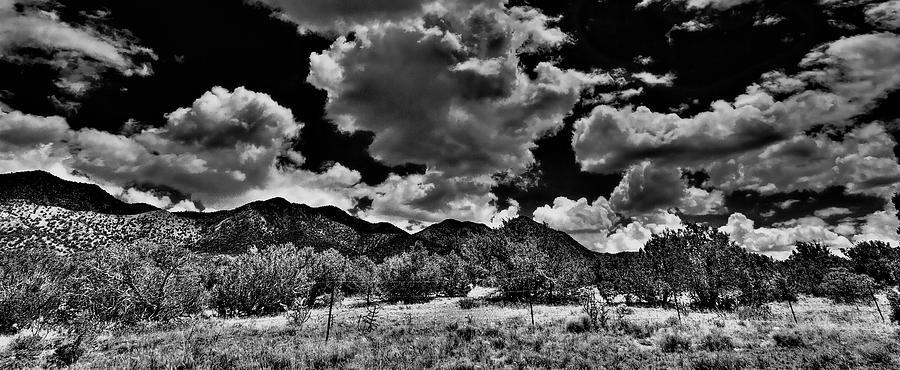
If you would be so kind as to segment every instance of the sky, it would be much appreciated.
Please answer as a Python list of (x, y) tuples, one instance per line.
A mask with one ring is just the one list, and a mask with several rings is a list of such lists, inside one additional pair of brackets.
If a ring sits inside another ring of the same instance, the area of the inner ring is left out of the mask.
[(368, 221), (387, 221), (412, 232), (448, 218), (498, 225), (510, 218), (525, 215), (569, 234), (591, 250), (612, 253), (638, 250), (654, 233), (699, 221), (720, 229), (746, 249), (781, 259), (800, 241), (822, 241), (836, 251), (864, 240), (899, 241), (895, 200), (900, 182), (897, 141), (900, 136), (900, 0), (767, 0), (198, 0), (116, 1), (0, 0), (0, 173), (41, 169), (66, 179), (97, 184), (119, 198), (176, 211), (214, 211), (275, 197), (315, 206), (334, 205)]

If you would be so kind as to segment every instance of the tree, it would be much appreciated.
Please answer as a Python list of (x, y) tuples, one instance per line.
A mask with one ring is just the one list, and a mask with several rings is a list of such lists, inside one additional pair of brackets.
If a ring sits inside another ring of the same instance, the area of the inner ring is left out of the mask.
[(446, 295), (453, 296), (464, 296), (471, 290), (471, 280), (468, 265), (458, 254), (452, 252), (440, 259), (442, 274), (440, 288)]
[(283, 311), (298, 299), (309, 299), (312, 283), (313, 267), (317, 264), (316, 255), (311, 247), (300, 249), (291, 244), (289, 244), (240, 255), (218, 266), (214, 266), (215, 271), (210, 272), (211, 304), (222, 316), (265, 315)]
[(842, 252), (849, 257), (852, 270), (858, 274), (864, 274), (873, 278), (876, 283), (887, 286), (892, 286), (897, 284), (892, 272), (894, 263), (900, 262), (900, 249), (892, 247), (890, 244), (882, 241), (864, 241), (848, 249), (842, 249)]
[(798, 292), (820, 296), (823, 294), (819, 289), (824, 277), (831, 269), (845, 266), (846, 262), (840, 258), (831, 253), (827, 246), (819, 242), (798, 242), (794, 250), (787, 260), (784, 261), (783, 265), (786, 277), (794, 282)]
[(430, 296), (438, 291), (442, 276), (440, 261), (436, 259), (424, 249), (418, 246), (413, 250), (386, 259), (379, 267), (379, 279), (381, 292), (388, 301), (394, 301), (419, 302), (428, 300)]
[(700, 308), (707, 309), (729, 308), (733, 303), (734, 299), (725, 299), (725, 294), (734, 294), (748, 285), (749, 278), (745, 273), (752, 265), (747, 252), (729, 240), (728, 235), (707, 226), (699, 225), (688, 225), (680, 230), (669, 230), (653, 236), (645, 245), (642, 251), (642, 258), (654, 284), (662, 291), (663, 297), (671, 297), (675, 299), (683, 293), (689, 293), (695, 305)]
[(869, 299), (872, 295), (873, 288), (875, 284), (874, 279), (866, 275), (852, 273), (845, 268), (834, 268), (825, 274), (818, 290), (826, 297), (837, 303), (848, 304), (855, 304)]

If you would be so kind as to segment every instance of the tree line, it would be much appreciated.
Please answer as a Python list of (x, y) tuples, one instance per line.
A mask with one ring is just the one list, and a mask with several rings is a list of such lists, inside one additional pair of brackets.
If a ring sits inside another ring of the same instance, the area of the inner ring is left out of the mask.
[(900, 300), (893, 288), (900, 278), (900, 251), (881, 241), (863, 242), (843, 251), (847, 258), (835, 256), (823, 243), (800, 243), (788, 260), (780, 261), (746, 251), (716, 229), (701, 225), (692, 225), (654, 235), (638, 253), (561, 255), (548, 246), (526, 238), (474, 239), (467, 247), (442, 255), (417, 247), (377, 262), (365, 256), (345, 256), (332, 249), (321, 250), (289, 244), (273, 246), (237, 256), (197, 254), (183, 248), (142, 242), (68, 255), (42, 250), (0, 251), (0, 335), (40, 325), (78, 332), (148, 322), (165, 322), (211, 310), (222, 316), (251, 316), (272, 314), (332, 303), (343, 296), (361, 296), (367, 301), (420, 302), (439, 296), (464, 296), (474, 285), (497, 288), (497, 299), (547, 303), (576, 302), (587, 288), (610, 300), (617, 297), (633, 304), (704, 310), (733, 310), (742, 307), (761, 307), (770, 302), (794, 302), (800, 294), (827, 297), (838, 303), (866, 303), (878, 291), (888, 291), (895, 308), (893, 320), (900, 320)]

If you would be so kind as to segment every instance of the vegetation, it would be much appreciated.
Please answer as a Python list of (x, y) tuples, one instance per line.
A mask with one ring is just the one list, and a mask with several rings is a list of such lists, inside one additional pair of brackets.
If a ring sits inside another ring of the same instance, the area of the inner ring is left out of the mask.
[[(641, 252), (612, 255), (555, 253), (533, 223), (517, 219), (497, 233), (473, 232), (465, 247), (442, 251), (420, 244), (382, 259), (343, 254), (340, 250), (281, 244), (234, 255), (199, 254), (172, 243), (135, 242), (67, 254), (37, 249), (0, 251), (0, 335), (21, 333), (0, 359), (0, 366), (66, 366), (79, 363), (97, 346), (98, 334), (197, 325), (204, 309), (233, 320), (284, 313), (282, 337), (311, 344), (313, 334), (322, 329), (337, 342), (278, 353), (278, 338), (264, 337), (255, 342), (265, 356), (186, 339), (195, 347), (178, 358), (160, 357), (154, 344), (147, 344), (137, 357), (91, 358), (93, 365), (123, 367), (258, 365), (270, 360), (289, 367), (341, 367), (352, 364), (396, 364), (396, 358), (384, 358), (384, 352), (413, 339), (431, 341), (431, 362), (405, 359), (423, 367), (493, 365), (493, 349), (479, 347), (483, 337), (492, 348), (504, 348), (519, 356), (512, 364), (557, 367), (577, 366), (579, 360), (573, 357), (562, 361), (541, 351), (574, 351), (606, 365), (634, 359), (613, 360), (614, 352), (584, 354), (575, 334), (594, 344), (632, 350), (636, 344), (656, 349), (647, 360), (660, 366), (708, 368), (752, 367), (767, 363), (748, 341), (750, 334), (727, 328), (721, 318), (729, 316), (741, 321), (794, 323), (780, 329), (766, 326), (766, 340), (783, 351), (807, 351), (806, 365), (833, 360), (848, 364), (893, 363), (894, 344), (886, 342), (848, 354), (837, 349), (818, 358), (807, 352), (828, 341), (804, 328), (795, 310), (802, 297), (824, 297), (835, 305), (852, 305), (857, 315), (880, 294), (888, 292), (887, 315), (896, 323), (900, 314), (900, 296), (895, 292), (900, 256), (884, 244), (866, 242), (844, 251), (849, 259), (838, 258), (820, 243), (804, 243), (784, 262), (746, 252), (717, 230), (699, 224), (653, 236)], [(429, 327), (414, 325), (412, 315), (401, 325), (385, 303), (425, 303), (439, 298), (464, 296), (474, 285), (496, 292), (487, 297), (455, 300), (450, 306), (467, 316), (469, 322), (456, 321)], [(528, 308), (520, 327), (501, 328), (472, 324), (473, 317), (505, 305)], [(639, 322), (631, 318), (635, 306), (676, 311), (667, 321)], [(534, 305), (573, 307), (562, 317), (545, 320)], [(715, 328), (701, 330), (687, 324), (697, 314), (716, 315)], [(344, 297), (351, 297), (357, 312), (351, 317), (342, 316)], [(54, 339), (26, 339), (25, 332), (58, 332)], [(342, 336), (350, 326), (372, 342), (361, 342)], [(444, 335), (433, 331), (445, 324), (454, 326)], [(538, 343), (537, 332), (553, 339)], [(249, 358), (233, 358), (230, 351), (246, 354)], [(734, 355), (735, 348), (743, 348), (749, 354)], [(371, 347), (379, 339), (388, 347)], [(454, 353), (467, 353), (477, 357), (459, 357)], [(233, 340), (228, 346), (246, 345)]]

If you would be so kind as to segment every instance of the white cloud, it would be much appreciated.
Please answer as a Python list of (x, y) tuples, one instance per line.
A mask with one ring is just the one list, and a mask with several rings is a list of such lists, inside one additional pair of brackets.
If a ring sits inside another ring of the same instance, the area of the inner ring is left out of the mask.
[(871, 24), (887, 30), (895, 30), (900, 29), (900, 0), (891, 0), (873, 4), (867, 7), (865, 12), (866, 20)]
[(821, 218), (828, 218), (828, 217), (844, 215), (852, 213), (849, 209), (845, 208), (835, 207), (830, 207), (828, 208), (820, 209), (814, 212), (815, 216)]
[(755, 227), (754, 222), (741, 213), (735, 213), (730, 216), (726, 225), (718, 230), (730, 234), (730, 239), (747, 250), (781, 259), (788, 257), (798, 242), (807, 242), (818, 241), (827, 244), (833, 252), (837, 252), (840, 248), (846, 248), (853, 245), (846, 237), (829, 230), (822, 219), (808, 218), (794, 222), (793, 226), (781, 228)]

